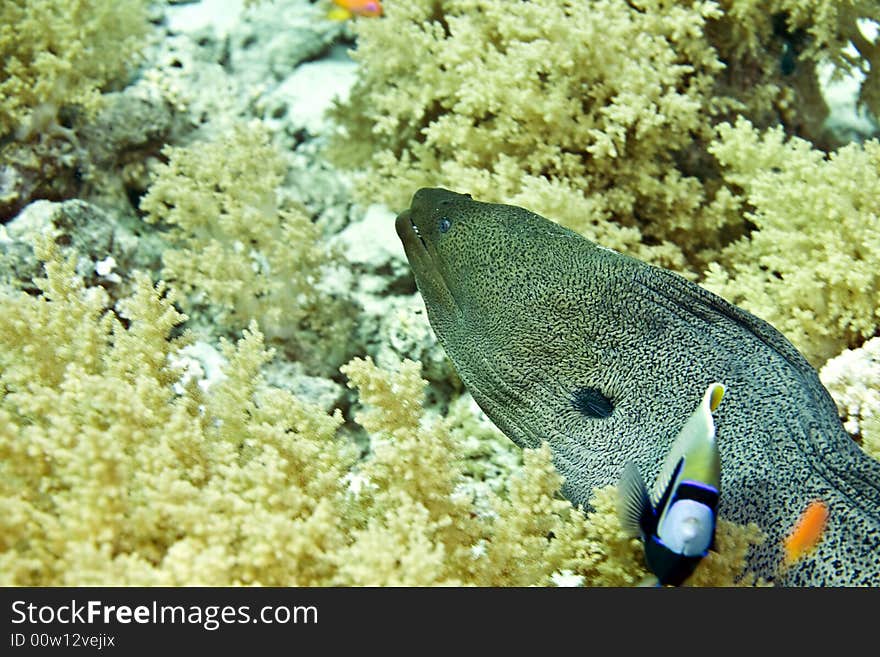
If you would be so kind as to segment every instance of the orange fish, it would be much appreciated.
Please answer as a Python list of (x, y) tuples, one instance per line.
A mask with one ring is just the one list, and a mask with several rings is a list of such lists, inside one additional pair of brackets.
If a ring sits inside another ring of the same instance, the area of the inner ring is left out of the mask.
[(791, 532), (784, 541), (784, 550), (785, 554), (784, 561), (785, 566), (793, 565), (816, 547), (821, 539), (827, 524), (829, 513), (826, 503), (821, 500), (814, 500), (807, 507), (801, 515)]
[(336, 6), (330, 10), (327, 17), (333, 20), (347, 20), (355, 16), (374, 17), (382, 16), (382, 8), (380, 0), (332, 0)]

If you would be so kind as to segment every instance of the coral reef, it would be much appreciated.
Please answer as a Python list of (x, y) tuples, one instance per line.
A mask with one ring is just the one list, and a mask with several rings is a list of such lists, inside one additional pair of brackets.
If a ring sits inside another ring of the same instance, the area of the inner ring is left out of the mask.
[(880, 324), (877, 296), (880, 289), (880, 144), (876, 140), (844, 146), (828, 156), (797, 137), (787, 140), (780, 128), (759, 132), (742, 118), (735, 125), (723, 124), (718, 127), (719, 138), (710, 148), (721, 164), (725, 183), (741, 195), (743, 215), (756, 227), (749, 235), (724, 248), (717, 263), (710, 264), (704, 284), (718, 294), (760, 316), (782, 331), (816, 367), (846, 348), (855, 347), (875, 334)]
[(55, 122), (58, 110), (67, 105), (78, 105), (91, 112), (97, 108), (102, 87), (126, 69), (143, 40), (148, 28), (145, 0), (5, 0), (0, 8), (0, 136), (16, 130), (22, 136), (36, 132)]
[[(472, 498), (458, 489), (463, 473), (463, 464), (448, 423), (441, 418), (425, 418), (420, 402), (425, 383), (420, 377), (420, 365), (405, 360), (395, 374), (380, 370), (369, 360), (356, 359), (342, 369), (356, 387), (365, 406), (355, 418), (371, 435), (371, 455), (357, 470), (364, 483), (360, 495), (370, 500), (375, 516), (358, 532), (349, 559), (350, 583), (388, 584), (392, 583), (504, 585), (546, 584), (553, 572), (567, 566), (573, 554), (573, 526), (583, 522), (583, 517), (566, 501), (552, 498), (562, 481), (550, 462), (549, 448), (526, 454), (523, 472), (511, 479), (508, 499), (491, 498), (491, 514), (477, 515)], [(409, 583), (402, 580), (387, 564), (396, 560), (413, 569)]]
[(41, 268), (33, 253), (32, 244), (42, 236), (51, 236), (58, 244), (70, 249), (77, 254), (77, 272), (90, 284), (100, 284), (115, 300), (125, 294), (128, 281), (120, 276), (118, 271), (148, 270), (157, 269), (163, 244), (156, 236), (137, 233), (138, 223), (134, 218), (117, 216), (83, 200), (74, 199), (60, 203), (45, 201), (34, 201), (3, 227), (6, 239), (0, 242), (0, 265), (7, 280), (12, 286), (21, 285), (31, 287), (30, 281), (40, 275)]
[(861, 443), (866, 452), (880, 460), (880, 336), (867, 341), (861, 348), (846, 351), (826, 363), (820, 372), (820, 378), (835, 400), (845, 427), (855, 440)]
[(339, 410), (330, 415), (265, 382), (259, 369), (271, 357), (254, 325), (237, 344), (223, 343), (224, 374), (205, 389), (174, 364), (190, 335), (169, 339), (172, 329), (186, 318), (173, 308), (174, 295), (168, 287), (136, 276), (133, 294), (112, 306), (101, 287), (87, 287), (75, 272), (75, 257), (64, 258), (51, 240), (41, 240), (36, 251), (46, 262), (46, 278), (38, 280), (39, 296), (3, 289), (4, 314), (0, 319), (0, 508), (0, 569), (3, 584), (275, 584), (415, 585), (435, 584), (524, 585), (549, 583), (557, 572), (571, 572), (594, 584), (624, 584), (640, 576), (637, 541), (622, 541), (614, 531), (613, 490), (599, 494), (602, 522), (591, 521), (556, 495), (562, 480), (551, 464), (549, 447), (525, 451), (523, 469), (512, 476), (504, 496), (488, 492), (488, 513), (461, 486), (465, 469), (450, 421), (426, 414), (420, 403), (425, 385), (417, 363), (405, 360), (394, 373), (378, 369), (370, 360), (356, 359), (343, 368), (363, 405), (356, 418), (371, 435), (371, 453), (359, 461), (351, 444), (336, 434), (343, 420)]
[[(390, 3), (384, 20), (358, 24), (360, 75), (348, 102), (336, 112), (345, 131), (333, 154), (340, 163), (368, 165), (360, 193), (403, 208), (410, 190), (436, 185), (467, 191), (484, 200), (508, 202), (533, 208), (603, 243), (681, 269), (685, 262), (680, 249), (662, 236), (657, 245), (643, 243), (640, 215), (656, 219), (692, 216), (699, 187), (673, 167), (672, 153), (689, 145), (701, 128), (713, 79), (722, 67), (699, 34), (706, 19), (718, 13), (714, 4), (641, 12), (617, 2), (582, 3), (536, 2), (436, 2)], [(407, 51), (390, 47), (400, 33), (409, 35)], [(641, 57), (632, 57), (633, 44), (638, 44)]]
[(268, 338), (286, 341), (297, 360), (310, 360), (311, 367), (334, 370), (344, 359), (351, 327), (342, 301), (321, 290), (320, 282), (334, 262), (333, 255), (320, 240), (320, 230), (300, 208), (282, 201), (278, 189), (284, 174), (284, 163), (270, 143), (268, 133), (258, 125), (235, 127), (229, 134), (214, 141), (199, 142), (187, 147), (167, 147), (163, 152), (169, 161), (156, 167), (153, 181), (139, 205), (148, 223), (164, 224), (170, 247), (163, 252), (163, 277), (183, 291), (187, 305), (200, 305), (218, 313), (210, 322), (237, 330), (257, 319)]
[[(771, 11), (748, 2), (701, 3), (531, 2), (514, 5), (493, 0), (423, 2), (388, 6), (387, 19), (358, 25), (360, 74), (349, 101), (335, 110), (344, 130), (331, 152), (344, 165), (352, 162), (366, 166), (360, 193), (403, 208), (406, 190), (438, 185), (472, 193), (479, 199), (522, 205), (569, 226), (602, 244), (706, 280), (709, 287), (776, 325), (818, 366), (845, 347), (856, 347), (880, 326), (874, 307), (878, 250), (876, 234), (876, 142), (846, 146), (831, 157), (802, 139), (782, 144), (785, 134), (799, 133), (822, 145), (829, 142), (821, 127), (827, 114), (814, 67), (819, 58), (845, 72), (877, 60), (877, 50), (857, 26), (859, 17), (879, 17), (876, 4), (777, 1)], [(405, 31), (416, 54), (392, 54), (389, 44)], [(817, 278), (787, 255), (792, 249), (821, 265)], [(876, 95), (877, 78), (869, 76), (860, 87), (863, 99)], [(830, 236), (843, 220), (850, 230)], [(734, 128), (723, 120), (740, 114)], [(861, 48), (853, 52), (846, 47), (852, 40)], [(761, 137), (760, 128), (777, 125)]]
[[(424, 186), (442, 186), (471, 193), (477, 198), (526, 206), (610, 247), (695, 276), (723, 244), (748, 230), (729, 189), (719, 187), (717, 164), (708, 151), (714, 124), (741, 112), (763, 126), (781, 122), (791, 131), (816, 129), (825, 114), (812, 63), (832, 45), (838, 51), (856, 31), (856, 16), (878, 16), (876, 5), (861, 2), (838, 12), (833, 1), (813, 2), (815, 15), (789, 2), (775, 2), (784, 20), (776, 35), (766, 9), (747, 2), (561, 2), (549, 0), (513, 4), (499, 0), (420, 0), (388, 4), (383, 21), (363, 21), (358, 25), (360, 74), (349, 100), (335, 111), (344, 131), (330, 152), (342, 166), (366, 166), (359, 188), (362, 195), (404, 208), (409, 191)], [(788, 33), (813, 34), (794, 55), (803, 74), (784, 76), (775, 57), (793, 37)], [(817, 106), (820, 117), (804, 122), (801, 115)], [(401, 34), (407, 34), (407, 49), (396, 47)], [(875, 80), (862, 85), (867, 95)]]
[[(372, 584), (633, 585), (646, 575), (640, 544), (619, 530), (614, 487), (595, 491), (587, 516), (563, 499), (547, 448), (519, 451), (475, 408), (431, 332), (389, 220), (418, 186), (442, 184), (491, 200), (526, 205), (607, 245), (700, 278), (709, 266), (709, 283), (784, 329), (818, 363), (875, 333), (877, 146), (848, 146), (830, 157), (787, 135), (798, 135), (825, 149), (840, 145), (828, 128), (813, 64), (825, 59), (840, 72), (864, 70), (860, 99), (877, 113), (877, 43), (858, 28), (859, 17), (877, 17), (875, 2), (811, 0), (684, 2), (441, 0), (385, 1), (385, 18), (344, 24), (324, 20), (326, 7), (302, 0), (281, 3), (10, 0), (0, 4), (0, 418), (0, 581), (5, 585), (165, 584), (366, 585)], [(823, 373), (853, 435), (877, 455), (875, 340), (830, 362)], [(689, 582), (696, 585), (754, 584), (743, 557), (760, 535), (721, 519), (716, 546)], [(339, 171), (320, 156), (337, 130), (331, 150), (344, 167), (366, 167), (361, 174)], [(794, 251), (816, 265), (816, 278), (789, 265)], [(357, 69), (344, 53), (357, 33)], [(837, 240), (833, 222), (845, 222), (851, 240)], [(748, 265), (753, 248), (768, 270)], [(322, 111), (334, 96), (340, 100), (329, 118)]]
[(33, 199), (61, 201), (83, 196), (121, 214), (131, 213), (126, 182), (162, 144), (175, 127), (168, 105), (156, 98), (139, 97), (130, 86), (123, 91), (102, 92), (125, 80), (125, 74), (141, 61), (137, 53), (144, 48), (152, 33), (145, 0), (105, 1), (11, 0), (0, 7), (0, 210), (0, 222), (6, 221)]

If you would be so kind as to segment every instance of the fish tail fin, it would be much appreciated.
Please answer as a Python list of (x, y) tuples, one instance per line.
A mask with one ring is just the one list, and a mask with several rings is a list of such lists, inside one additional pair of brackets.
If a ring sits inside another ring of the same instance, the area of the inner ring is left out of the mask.
[(643, 530), (651, 516), (652, 510), (648, 492), (637, 466), (631, 461), (625, 466), (618, 489), (618, 514), (623, 530), (631, 536), (638, 536)]

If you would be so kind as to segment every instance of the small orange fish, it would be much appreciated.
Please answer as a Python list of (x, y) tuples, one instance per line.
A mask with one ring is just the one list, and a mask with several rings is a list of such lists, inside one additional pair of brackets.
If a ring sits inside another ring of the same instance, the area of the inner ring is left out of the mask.
[(801, 515), (791, 532), (784, 541), (784, 562), (785, 566), (793, 565), (816, 547), (821, 539), (827, 524), (829, 513), (826, 503), (821, 500), (814, 500), (807, 507)]
[(333, 20), (347, 20), (355, 16), (374, 17), (382, 16), (382, 8), (380, 0), (332, 0), (336, 6), (330, 10), (327, 17)]

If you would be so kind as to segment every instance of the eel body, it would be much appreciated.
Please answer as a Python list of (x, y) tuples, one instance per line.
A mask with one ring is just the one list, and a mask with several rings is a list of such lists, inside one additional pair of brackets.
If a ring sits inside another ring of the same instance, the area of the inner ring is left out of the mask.
[[(756, 522), (768, 539), (750, 552), (748, 570), (781, 585), (880, 585), (880, 463), (864, 453), (844, 431), (833, 402), (812, 367), (790, 343), (769, 324), (678, 275), (595, 244), (577, 234), (521, 207), (473, 201), (469, 195), (428, 188), (419, 190), (395, 222), (434, 330), (471, 394), (494, 423), (520, 447), (535, 447), (548, 440), (557, 469), (565, 478), (563, 493), (574, 503), (588, 508), (593, 488), (618, 482), (626, 463), (632, 459), (650, 482), (656, 475), (676, 435), (710, 383), (721, 382), (728, 390), (715, 418), (722, 467), (720, 517), (740, 523)], [(823, 540), (812, 555), (781, 572), (783, 538), (805, 507), (816, 498), (827, 503), (830, 518)]]

